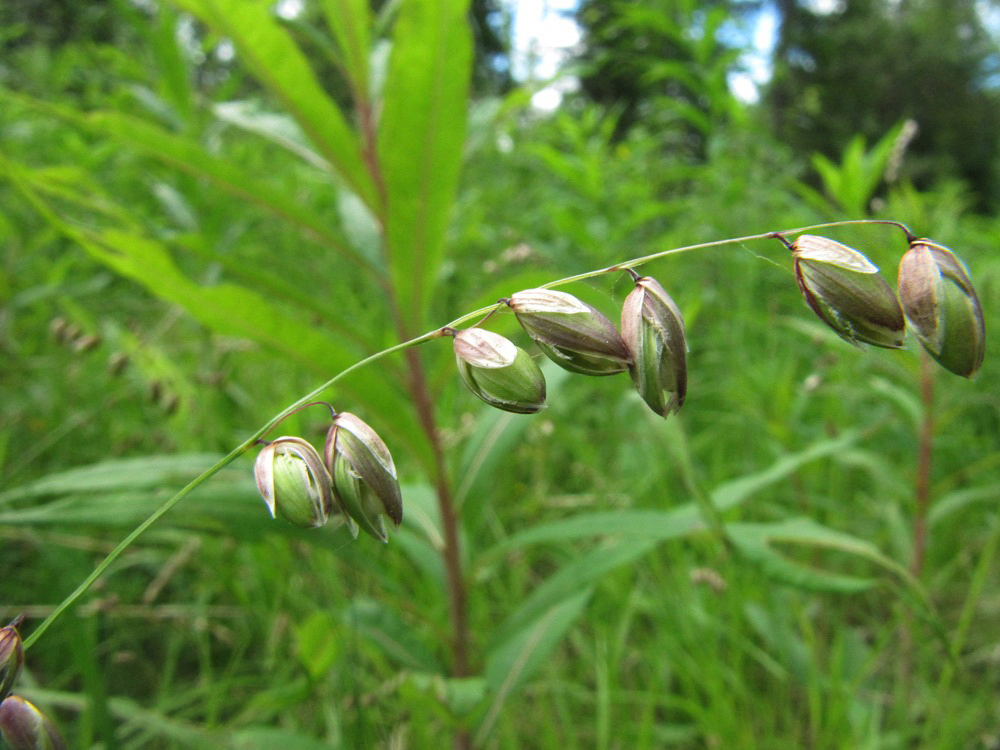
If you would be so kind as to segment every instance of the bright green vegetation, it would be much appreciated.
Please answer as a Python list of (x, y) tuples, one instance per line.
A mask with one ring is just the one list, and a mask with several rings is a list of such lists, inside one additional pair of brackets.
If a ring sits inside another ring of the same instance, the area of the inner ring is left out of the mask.
[[(641, 267), (665, 286), (686, 318), (688, 395), (681, 412), (664, 421), (646, 408), (627, 377), (573, 377), (545, 363), (549, 408), (530, 417), (491, 410), (460, 385), (450, 339), (432, 340), (348, 375), (322, 397), (372, 424), (391, 449), (403, 485), (404, 523), (385, 546), (334, 527), (304, 531), (270, 518), (252, 482), (252, 450), (206, 481), (133, 544), (79, 602), (30, 645), (18, 691), (42, 707), (78, 748), (724, 748), (992, 748), (1000, 734), (997, 634), (1000, 630), (1000, 396), (999, 392), (1000, 221), (965, 210), (971, 201), (952, 180), (921, 188), (882, 179), (900, 128), (871, 145), (855, 139), (838, 160), (793, 153), (765, 131), (760, 113), (716, 88), (700, 156), (671, 147), (693, 124), (668, 116), (615, 135), (615, 118), (580, 97), (543, 117), (518, 89), (500, 98), (468, 93), (472, 46), (460, 0), (405, 0), (370, 18), (363, 0), (324, 0), (302, 24), (279, 25), (259, 1), (177, 0), (150, 19), (124, 2), (135, 22), (118, 46), (84, 43), (18, 49), (0, 92), (0, 300), (0, 475), (0, 619), (26, 612), (25, 637), (149, 514), (289, 405), (355, 362), (519, 290), (669, 248), (856, 217), (866, 209), (949, 246), (968, 263), (986, 314), (986, 362), (974, 382), (932, 368), (911, 336), (901, 352), (850, 347), (812, 315), (797, 292), (787, 249), (770, 239), (674, 254)], [(867, 224), (824, 231), (870, 256), (891, 283), (906, 243), (897, 228)], [(220, 36), (234, 40), (239, 64), (193, 63), (173, 32), (181, 10), (201, 18), (194, 32), (210, 53)], [(564, 287), (616, 319), (632, 280), (617, 272)], [(301, 435), (320, 447), (330, 420), (319, 407), (296, 414), (268, 436)], [(509, 312), (499, 312), (487, 326), (535, 352)]]

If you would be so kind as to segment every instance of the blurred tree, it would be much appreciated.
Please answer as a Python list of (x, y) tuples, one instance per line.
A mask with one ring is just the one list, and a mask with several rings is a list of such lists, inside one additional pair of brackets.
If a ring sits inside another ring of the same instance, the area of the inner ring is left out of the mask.
[[(144, 35), (132, 33), (137, 27), (147, 25), (149, 16), (156, 13), (158, 3), (154, 0), (139, 3), (128, 0), (1, 0), (0, 5), (0, 49), (33, 45), (54, 48), (73, 42), (87, 42), (122, 45), (142, 39)], [(509, 19), (501, 0), (470, 0), (469, 18), (473, 31), (475, 55), (473, 74), (473, 90), (482, 93), (499, 93), (510, 89), (513, 83), (509, 61)], [(300, 13), (289, 24), (333, 95), (343, 104), (348, 99), (330, 56), (322, 20), (316, 3), (305, 0)], [(371, 6), (377, 11), (386, 5), (386, 0), (371, 0)]]
[(582, 66), (581, 89), (591, 100), (619, 110), (615, 136), (619, 138), (640, 121), (663, 133), (672, 131), (680, 136), (678, 145), (697, 158), (704, 158), (707, 137), (714, 125), (729, 118), (737, 104), (728, 87), (728, 76), (736, 64), (741, 50), (728, 41), (735, 37), (725, 33), (726, 24), (733, 20), (735, 14), (761, 6), (757, 0), (583, 0), (575, 16), (583, 31), (582, 50), (577, 59)]
[(920, 127), (903, 174), (921, 187), (943, 177), (961, 176), (976, 193), (980, 208), (995, 208), (1000, 200), (997, 157), (1000, 150), (1000, 92), (997, 87), (998, 45), (984, 26), (981, 11), (985, 4), (976, 0), (843, 0), (830, 12), (817, 12), (815, 3), (798, 0), (774, 0), (781, 17), (781, 30), (774, 57), (774, 75), (765, 99), (777, 135), (799, 152), (818, 152), (836, 159), (856, 133), (873, 143), (904, 118), (912, 118)]
[[(472, 91), (478, 95), (504, 93), (514, 85), (510, 70), (510, 24), (502, 0), (470, 0), (468, 16), (473, 35), (474, 53), (472, 76)], [(296, 40), (306, 53), (329, 93), (344, 107), (351, 107), (350, 96), (345, 87), (336, 60), (337, 53), (333, 52), (320, 5), (310, 0), (305, 0), (301, 12), (286, 22), (296, 36)], [(390, 4), (385, 0), (368, 0), (373, 12), (395, 14), (398, 10), (398, 4)]]
[(38, 44), (53, 47), (72, 41), (87, 40), (99, 42), (113, 42), (116, 23), (115, 0), (22, 0), (4, 0), (0, 5), (0, 41), (6, 47), (12, 45)]
[(505, 11), (501, 0), (471, 0), (470, 17), (473, 33), (474, 55), (472, 87), (474, 93), (484, 94), (507, 92), (513, 85), (510, 62), (510, 15)]

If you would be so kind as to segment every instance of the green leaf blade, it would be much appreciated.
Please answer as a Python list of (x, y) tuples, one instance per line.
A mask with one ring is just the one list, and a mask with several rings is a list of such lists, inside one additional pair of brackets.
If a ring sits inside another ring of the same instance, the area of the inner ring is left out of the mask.
[(467, 0), (408, 0), (400, 9), (384, 92), (383, 110), (378, 135), (377, 149), (386, 193), (386, 241), (398, 303), (411, 331), (423, 329), (431, 291), (441, 263), (448, 213), (456, 193), (466, 128), (472, 47), (467, 18)]
[(317, 148), (349, 186), (374, 210), (380, 205), (379, 196), (365, 162), (361, 142), (343, 114), (323, 89), (303, 53), (273, 15), (271, 9), (272, 3), (259, 0), (173, 0), (175, 5), (192, 13), (219, 33), (229, 37), (237, 48), (238, 56), (256, 78), (284, 104)]
[(369, 55), (371, 43), (371, 15), (368, 0), (322, 0), (321, 5), (329, 27), (339, 49), (342, 68), (351, 89), (356, 105), (360, 108), (369, 106)]
[(505, 642), (492, 649), (487, 659), (485, 670), (486, 683), (495, 695), (475, 737), (477, 745), (482, 743), (489, 735), (504, 705), (512, 694), (536, 673), (582, 613), (593, 591), (593, 587), (588, 587), (546, 609), (532, 622)]

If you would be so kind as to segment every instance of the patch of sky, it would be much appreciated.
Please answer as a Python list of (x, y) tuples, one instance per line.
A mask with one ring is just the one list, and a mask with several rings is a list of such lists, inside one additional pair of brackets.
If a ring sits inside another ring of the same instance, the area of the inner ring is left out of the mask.
[[(512, 16), (511, 69), (516, 80), (538, 86), (531, 103), (537, 110), (550, 111), (558, 107), (565, 94), (578, 89), (578, 80), (563, 66), (579, 48), (582, 33), (574, 18), (580, 0), (506, 0)], [(729, 85), (735, 96), (746, 102), (756, 102), (759, 98), (759, 88), (771, 78), (771, 56), (777, 36), (779, 20), (777, 11), (768, 3), (764, 9), (741, 20), (728, 23), (721, 31), (726, 43), (744, 50), (736, 67), (729, 77)], [(838, 0), (811, 0), (814, 6), (836, 6)]]
[(732, 20), (722, 26), (719, 33), (722, 42), (741, 51), (736, 65), (728, 76), (729, 87), (735, 97), (747, 103), (754, 103), (760, 99), (760, 88), (770, 80), (772, 69), (772, 54), (777, 40), (779, 25), (779, 17), (776, 9), (769, 4), (761, 10), (744, 18)]
[(574, 16), (580, 0), (508, 0), (512, 11), (511, 70), (516, 80), (530, 84), (539, 84), (538, 89), (532, 97), (532, 105), (539, 110), (550, 111), (558, 107), (566, 93), (579, 87), (576, 78), (561, 72), (565, 63), (570, 59), (580, 43), (582, 35)]

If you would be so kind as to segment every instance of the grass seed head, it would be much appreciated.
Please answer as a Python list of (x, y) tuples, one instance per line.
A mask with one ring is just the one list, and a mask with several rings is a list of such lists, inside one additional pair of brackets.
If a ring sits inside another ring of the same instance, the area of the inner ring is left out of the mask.
[[(355, 415), (342, 411), (334, 419), (334, 423), (328, 433), (324, 451), (324, 463), (332, 479), (334, 496), (344, 513), (367, 533), (383, 542), (389, 541), (384, 521), (386, 515), (396, 527), (402, 522), (402, 498), (393, 460), (385, 444), (372, 428)], [(352, 533), (357, 534), (356, 528), (352, 528)]]
[(806, 302), (819, 318), (844, 339), (852, 343), (866, 343), (885, 348), (900, 348), (904, 342), (905, 324), (902, 311), (895, 295), (875, 266), (862, 254), (838, 242), (822, 237), (801, 234), (792, 245), (796, 280)]
[(686, 334), (682, 315), (673, 300), (658, 282), (650, 277), (637, 278), (635, 287), (625, 300), (622, 312), (622, 334), (632, 361), (629, 371), (638, 393), (653, 411), (664, 417), (678, 410), (684, 402), (687, 382), (686, 365)]
[(11, 624), (0, 630), (0, 702), (6, 697), (17, 678), (23, 665), (24, 660), (22, 642), (15, 625)]
[(515, 293), (507, 302), (522, 326), (547, 357), (570, 372), (588, 375), (612, 375), (626, 370), (631, 362), (628, 350), (618, 330), (610, 320), (593, 307), (567, 293), (546, 289), (530, 289)]
[(949, 371), (965, 377), (971, 377), (978, 371), (983, 361), (985, 349), (985, 329), (981, 305), (965, 266), (949, 249), (926, 239), (918, 239), (913, 241), (900, 263), (898, 280), (899, 296), (904, 312), (921, 344), (934, 359)]
[(545, 407), (546, 385), (542, 372), (531, 356), (504, 337), (492, 332), (476, 328), (457, 331), (454, 340), (454, 349), (459, 373), (463, 381), (472, 393), (491, 406), (514, 413), (529, 414), (537, 412)]
[(313, 446), (301, 438), (285, 436), (277, 439), (264, 447), (255, 462), (254, 473), (258, 488), (273, 518), (277, 513), (296, 526), (305, 527), (318, 527), (324, 525), (333, 509), (333, 499), (331, 479), (319, 454)]
[(38, 709), (30, 702), (18, 696), (10, 695), (0, 703), (0, 736), (11, 750), (65, 750), (66, 744), (53, 723)]

